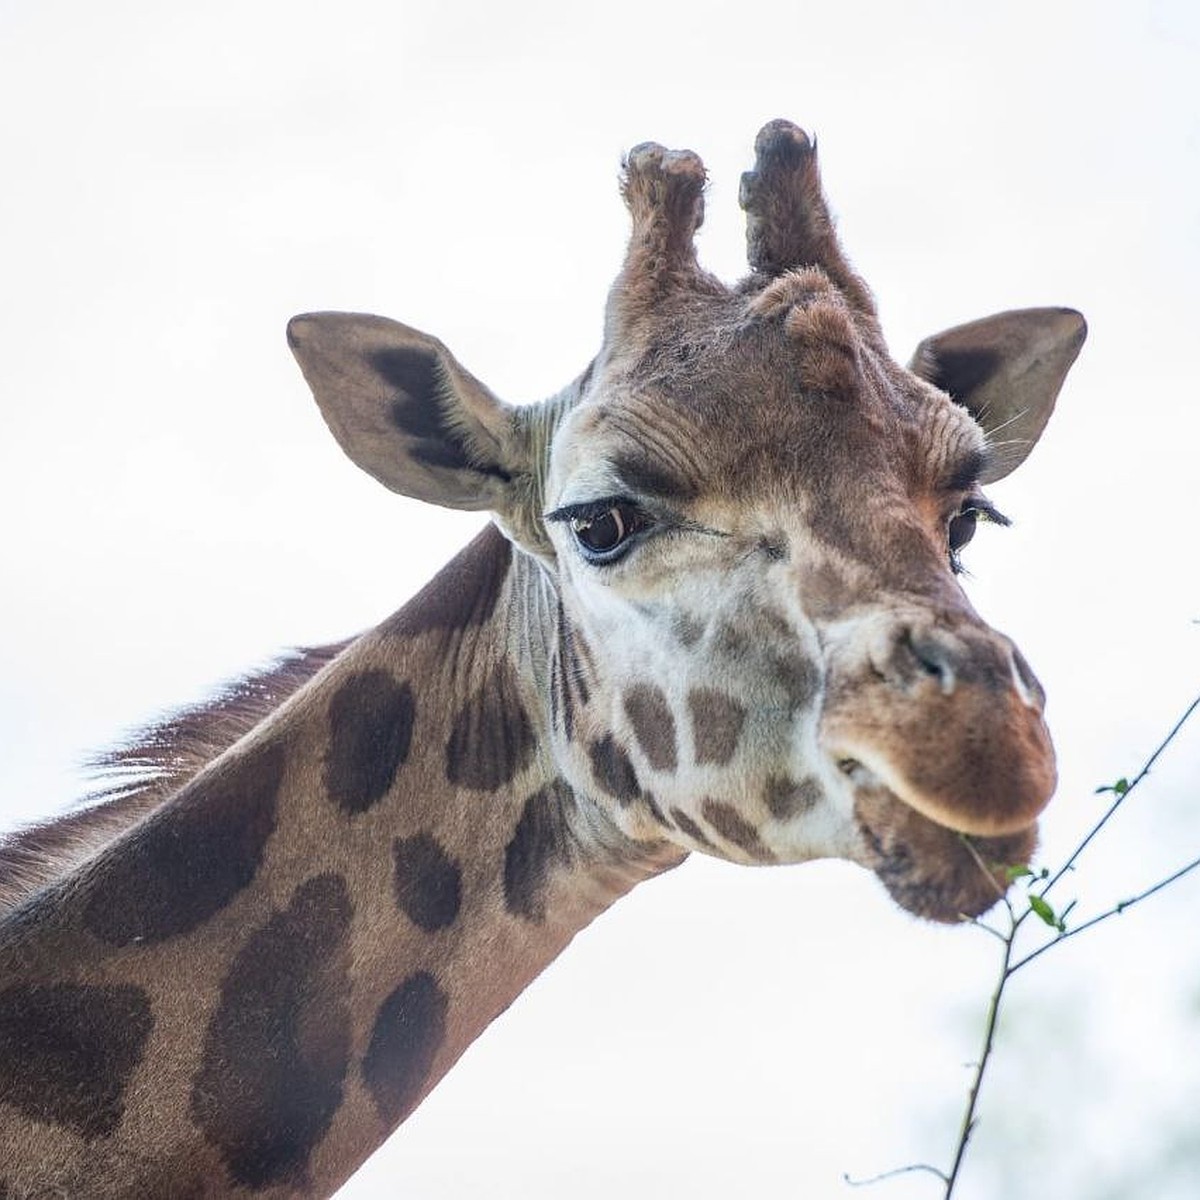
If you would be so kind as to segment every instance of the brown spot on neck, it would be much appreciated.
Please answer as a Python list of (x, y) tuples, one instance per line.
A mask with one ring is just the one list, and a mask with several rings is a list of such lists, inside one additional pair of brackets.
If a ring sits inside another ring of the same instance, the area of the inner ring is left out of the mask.
[(211, 699), (180, 709), (163, 720), (136, 731), (127, 741), (91, 759), (85, 766), (97, 773), (99, 788), (86, 797), (86, 807), (0, 837), (0, 910), (13, 908), (45, 886), (62, 879), (164, 803), (299, 690), (351, 643), (347, 642), (292, 650), (267, 668), (223, 684)]
[(503, 880), (506, 909), (513, 914), (533, 923), (539, 923), (545, 920), (545, 891), (553, 868), (569, 866), (575, 856), (575, 845), (568, 818), (569, 810), (576, 800), (566, 781), (556, 779), (529, 797), (506, 848)]
[(817, 779), (808, 776), (798, 782), (784, 776), (774, 776), (768, 779), (764, 792), (764, 801), (772, 816), (779, 820), (787, 820), (812, 809), (822, 799), (823, 791)]
[(461, 902), (462, 880), (460, 867), (433, 836), (427, 833), (420, 833), (408, 838), (398, 839), (393, 844), (394, 888), (398, 906), (421, 930), (431, 933), (452, 925), (457, 918)]
[(448, 998), (431, 974), (423, 971), (410, 976), (388, 996), (378, 1012), (362, 1067), (363, 1077), (382, 1119), (390, 1126), (403, 1121), (414, 1109), (425, 1091), (434, 1059), (445, 1038)]
[(148, 998), (140, 988), (129, 986), (89, 986), (68, 983), (17, 986), (0, 990), (0, 1098), (36, 1120), (62, 1126), (89, 1140), (113, 1133), (124, 1116), (123, 1092), (141, 1057), (154, 1023)]
[(330, 800), (348, 814), (360, 814), (378, 803), (390, 789), (399, 768), (408, 758), (415, 715), (415, 702), (410, 684), (397, 681), (387, 670), (373, 669), (356, 673), (345, 680), (329, 702), (329, 743), (325, 758), (325, 784)]
[(281, 744), (269, 741), (218, 765), (189, 784), (168, 806), (156, 812), (101, 857), (84, 886), (84, 925), (99, 938), (116, 946), (160, 941), (193, 930), (229, 903), (255, 877), (276, 822), (277, 797), (286, 757)]
[(641, 788), (634, 768), (627, 753), (616, 741), (612, 734), (607, 734), (592, 743), (589, 752), (594, 778), (604, 791), (615, 798), (625, 807), (641, 797)]
[(698, 845), (711, 851), (715, 850), (714, 844), (696, 821), (680, 808), (674, 807), (671, 810), (671, 815), (680, 831), (690, 838)]
[(761, 841), (757, 828), (744, 818), (733, 806), (707, 798), (701, 809), (704, 818), (722, 838), (743, 850), (752, 857), (764, 861), (772, 859), (773, 855)]
[(531, 761), (536, 745), (534, 730), (521, 698), (517, 676), (508, 662), (500, 661), (454, 718), (445, 748), (446, 776), (449, 782), (477, 790), (492, 791), (509, 782)]
[(768, 676), (785, 693), (790, 708), (793, 712), (809, 705), (818, 693), (822, 682), (822, 674), (817, 665), (800, 652), (789, 652), (771, 660), (768, 669)]
[(350, 1043), (347, 940), (353, 911), (344, 879), (327, 873), (311, 879), (297, 888), (287, 909), (277, 913), (246, 939), (221, 986), (220, 999), (205, 1036), (203, 1063), (193, 1082), (190, 1111), (210, 1142), (219, 1149), (233, 1181), (254, 1190), (285, 1182), (297, 1187), (304, 1185), (310, 1154), (324, 1136), (342, 1100)]

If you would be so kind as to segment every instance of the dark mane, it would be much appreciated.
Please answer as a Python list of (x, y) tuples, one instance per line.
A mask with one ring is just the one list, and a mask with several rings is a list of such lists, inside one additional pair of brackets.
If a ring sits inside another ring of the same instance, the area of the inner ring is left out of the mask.
[(98, 785), (76, 808), (57, 818), (31, 825), (0, 838), (0, 915), (90, 857), (164, 801), (204, 767), (250, 731), (333, 660), (350, 642), (293, 650), (265, 669), (223, 685), (212, 698), (181, 710), (135, 732), (125, 741), (86, 762)]

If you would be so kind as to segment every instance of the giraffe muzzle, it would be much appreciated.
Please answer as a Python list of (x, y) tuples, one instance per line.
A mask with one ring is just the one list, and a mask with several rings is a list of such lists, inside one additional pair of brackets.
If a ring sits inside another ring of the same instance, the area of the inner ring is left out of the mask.
[(1056, 783), (1055, 755), (1043, 717), (1044, 692), (1028, 665), (1010, 640), (976, 621), (927, 621), (875, 624), (864, 646), (861, 639), (848, 655), (835, 656), (822, 728), (822, 743), (847, 774), (862, 767), (890, 792), (921, 815), (956, 832), (995, 837), (1030, 829), (1050, 799)]

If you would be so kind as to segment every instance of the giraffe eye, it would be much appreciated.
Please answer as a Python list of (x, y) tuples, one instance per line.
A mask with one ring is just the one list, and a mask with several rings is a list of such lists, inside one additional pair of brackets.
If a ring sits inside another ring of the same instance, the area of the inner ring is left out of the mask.
[(582, 557), (591, 565), (604, 565), (617, 561), (628, 551), (638, 538), (655, 524), (654, 519), (632, 502), (619, 499), (606, 499), (586, 504), (570, 505), (546, 514), (545, 520), (567, 523)]
[(973, 537), (976, 530), (978, 518), (978, 510), (972, 507), (967, 507), (951, 518), (948, 527), (948, 535), (949, 547), (952, 553), (956, 553), (969, 543)]
[(979, 521), (1006, 527), (1012, 522), (1000, 512), (979, 492), (966, 498), (957, 512), (948, 520), (946, 532), (951, 569), (957, 574), (963, 570), (958, 552), (972, 540)]
[(969, 506), (965, 506), (949, 520), (947, 527), (947, 537), (951, 570), (956, 575), (962, 573), (964, 569), (959, 552), (971, 541), (975, 533), (979, 514), (977, 510)]
[(594, 515), (580, 515), (570, 518), (570, 526), (577, 543), (590, 562), (610, 562), (623, 553), (626, 543), (641, 526), (640, 515), (637, 510), (626, 504), (615, 504)]

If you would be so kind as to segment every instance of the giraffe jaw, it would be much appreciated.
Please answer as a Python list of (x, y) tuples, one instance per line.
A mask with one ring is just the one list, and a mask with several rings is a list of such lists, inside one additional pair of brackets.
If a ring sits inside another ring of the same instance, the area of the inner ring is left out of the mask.
[(956, 923), (979, 916), (1003, 898), (1010, 885), (1010, 867), (1026, 865), (1035, 853), (1038, 838), (1036, 822), (1022, 831), (998, 837), (978, 837), (962, 833), (929, 820), (883, 788), (861, 789), (855, 803), (854, 815), (866, 847), (861, 863), (878, 877), (895, 901), (903, 908), (917, 916), (944, 923)]
[(853, 790), (853, 817), (863, 841), (856, 861), (876, 874), (897, 904), (918, 917), (952, 924), (981, 915), (1002, 898), (1009, 886), (1009, 867), (1026, 864), (1032, 857), (1037, 845), (1037, 822), (999, 836), (975, 836), (933, 819), (890, 788), (870, 768), (847, 756), (837, 764)]

